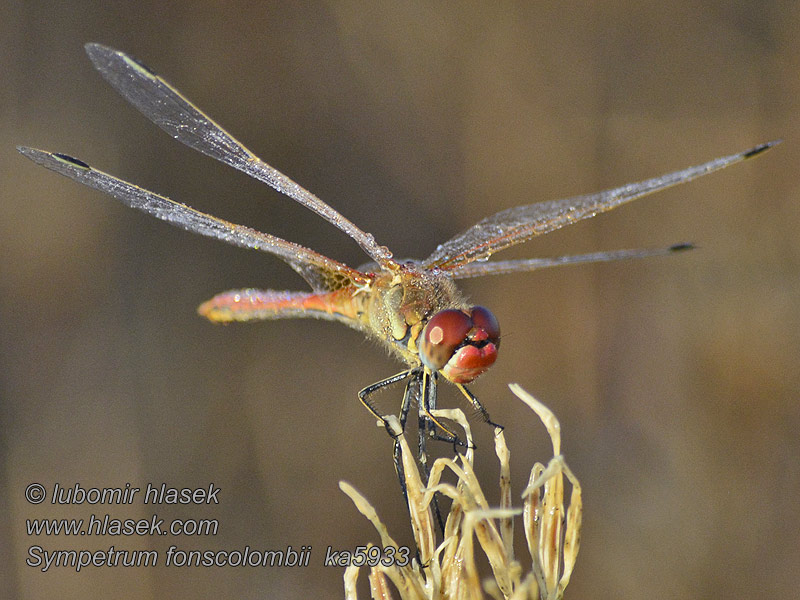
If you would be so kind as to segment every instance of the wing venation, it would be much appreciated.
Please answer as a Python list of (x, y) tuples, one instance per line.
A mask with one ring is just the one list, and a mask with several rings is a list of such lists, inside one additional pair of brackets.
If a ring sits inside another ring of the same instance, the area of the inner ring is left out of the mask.
[(21, 153), (38, 164), (83, 184), (108, 194), (128, 206), (142, 211), (185, 230), (221, 240), (230, 244), (273, 254), (284, 260), (302, 276), (316, 292), (331, 291), (351, 285), (368, 285), (369, 277), (349, 267), (302, 246), (265, 233), (212, 216), (93, 168), (84, 162), (64, 154), (49, 152), (26, 147), (17, 147)]
[(515, 207), (501, 211), (483, 220), (440, 246), (422, 263), (428, 268), (454, 269), (472, 262), (486, 259), (494, 253), (511, 246), (579, 221), (613, 209), (623, 204), (660, 190), (691, 180), (755, 156), (776, 145), (780, 141), (772, 141), (748, 150), (644, 181), (593, 194)]
[(384, 266), (393, 265), (390, 252), (385, 247), (378, 245), (373, 236), (363, 231), (333, 208), (276, 169), (265, 163), (219, 125), (194, 105), (167, 82), (137, 60), (121, 52), (99, 44), (86, 44), (86, 51), (98, 71), (121, 95), (150, 120), (177, 140), (198, 151), (237, 169), (270, 186), (321, 216), (355, 240), (372, 259)]

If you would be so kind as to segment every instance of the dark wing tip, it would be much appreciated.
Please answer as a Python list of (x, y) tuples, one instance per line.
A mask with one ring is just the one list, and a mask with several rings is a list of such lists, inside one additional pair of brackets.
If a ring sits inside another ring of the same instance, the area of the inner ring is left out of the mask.
[(72, 156), (61, 153), (52, 153), (53, 156), (65, 162), (67, 162), (79, 167), (87, 169), (91, 169), (90, 165)]
[(688, 250), (692, 250), (696, 248), (695, 244), (688, 242), (681, 242), (683, 243), (678, 243), (671, 246), (667, 249), (671, 252), (680, 252)]
[(781, 138), (776, 140), (772, 141), (762, 144), (744, 152), (742, 155), (743, 158), (747, 159), (755, 156), (777, 145), (783, 141)]
[(54, 153), (24, 146), (17, 146), (17, 150), (22, 154), (34, 162), (47, 167), (53, 169), (53, 160), (69, 164), (78, 168), (90, 170), (91, 166), (84, 162), (76, 158), (66, 154), (60, 153)]

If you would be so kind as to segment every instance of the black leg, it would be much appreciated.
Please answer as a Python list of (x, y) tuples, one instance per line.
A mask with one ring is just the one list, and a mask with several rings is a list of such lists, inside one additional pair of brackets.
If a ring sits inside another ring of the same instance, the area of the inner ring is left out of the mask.
[[(412, 375), (406, 386), (401, 407), (400, 418), (401, 428), (404, 432), (412, 401), (416, 398), (419, 402), (421, 376), (419, 371), (415, 371)], [(394, 464), (401, 488), (402, 493), (407, 506), (408, 506), (408, 497), (405, 479), (405, 472), (402, 462), (401, 449), (399, 441), (395, 436), (393, 447), (393, 456)]]
[(360, 401), (370, 412), (375, 418), (381, 421), (389, 434), (394, 438), (397, 435), (392, 431), (386, 418), (375, 409), (368, 397), (376, 391), (400, 381), (414, 374), (415, 370), (411, 369), (397, 374), (368, 386), (359, 391), (358, 396)]
[(429, 432), (433, 431), (433, 423), (427, 416), (431, 400), (431, 394), (434, 408), (436, 404), (436, 387), (435, 380), (424, 370), (421, 378), (422, 382), (421, 388), (422, 393), (418, 403), (418, 459), (420, 463), (425, 469), (426, 480), (428, 475), (427, 468), (427, 457), (426, 444)]
[[(429, 412), (436, 409), (437, 397), (437, 373), (431, 373), (425, 368), (422, 377), (422, 395), (418, 404), (419, 413), (418, 444), (419, 455), (418, 459), (423, 471), (426, 486), (428, 482), (430, 473), (427, 461), (426, 441), (429, 436), (434, 439), (443, 439), (436, 436), (436, 426), (449, 433)], [(443, 537), (445, 527), (438, 500), (438, 495), (433, 495), (433, 507), (438, 524)], [(448, 438), (457, 439), (452, 433)]]
[[(458, 445), (466, 447), (465, 443), (439, 421), (431, 412), (436, 409), (437, 397), (437, 374), (423, 367), (407, 370), (365, 387), (358, 394), (359, 400), (375, 418), (381, 421), (389, 434), (394, 438), (393, 451), (393, 460), (405, 502), (409, 505), (400, 445), (397, 439), (397, 432), (393, 431), (387, 419), (377, 411), (369, 398), (374, 392), (408, 378), (400, 411), (400, 419), (401, 431), (404, 431), (412, 402), (416, 397), (419, 410), (419, 432), (418, 459), (421, 466), (426, 486), (429, 476), (428, 461), (426, 443), (428, 438), (452, 443), (455, 449)], [(435, 495), (433, 501), (434, 509), (440, 529), (444, 534), (444, 523), (439, 506), (438, 499)]]
[(454, 444), (454, 448), (468, 446), (456, 434), (451, 431), (430, 412), (436, 409), (437, 401), (437, 386), (438, 376), (436, 372), (432, 373), (426, 369), (423, 375), (424, 380), (422, 400), (419, 405), (419, 417), (420, 421), (419, 430), (419, 448), (420, 462), (427, 461), (426, 442), (427, 437), (437, 441), (443, 441)]
[(419, 369), (411, 370), (410, 379), (406, 386), (401, 407), (400, 416), (401, 429), (405, 432), (405, 428), (412, 403), (415, 399), (419, 402), (420, 393), (421, 373)]
[(455, 384), (458, 388), (466, 397), (481, 417), (483, 421), (492, 426), (497, 428), (504, 429), (504, 427), (492, 421), (488, 413), (476, 396), (469, 391), (463, 384)]

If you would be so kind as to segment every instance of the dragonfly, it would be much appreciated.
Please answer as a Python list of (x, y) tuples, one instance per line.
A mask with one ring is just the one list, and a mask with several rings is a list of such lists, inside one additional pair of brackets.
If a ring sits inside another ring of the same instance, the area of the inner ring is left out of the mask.
[(688, 248), (688, 243), (653, 249), (622, 250), (546, 258), (488, 261), (494, 253), (661, 190), (756, 156), (779, 142), (772, 142), (665, 175), (592, 194), (505, 209), (486, 218), (442, 244), (423, 260), (399, 260), (384, 246), (329, 205), (263, 161), (148, 67), (123, 52), (93, 42), (84, 46), (95, 68), (128, 102), (175, 139), (270, 186), (328, 221), (355, 241), (372, 261), (365, 267), (355, 269), (301, 245), (212, 216), (94, 168), (68, 155), (19, 146), (20, 153), (42, 166), (108, 194), (128, 206), (192, 232), (277, 256), (295, 270), (310, 287), (310, 291), (282, 291), (247, 288), (220, 293), (199, 306), (198, 313), (216, 324), (290, 318), (313, 318), (337, 321), (377, 341), (405, 365), (402, 371), (358, 391), (358, 399), (395, 439), (395, 464), (398, 464), (396, 427), (374, 406), (373, 393), (401, 381), (406, 385), (398, 421), (404, 429), (412, 402), (419, 407), (419, 460), (426, 463), (425, 438), (437, 438), (464, 445), (455, 433), (435, 415), (438, 379), (452, 383), (485, 422), (498, 427), (480, 401), (466, 386), (491, 367), (497, 358), (502, 334), (498, 320), (488, 308), (471, 305), (454, 284), (459, 279), (529, 271), (568, 264), (599, 262), (662, 255)]

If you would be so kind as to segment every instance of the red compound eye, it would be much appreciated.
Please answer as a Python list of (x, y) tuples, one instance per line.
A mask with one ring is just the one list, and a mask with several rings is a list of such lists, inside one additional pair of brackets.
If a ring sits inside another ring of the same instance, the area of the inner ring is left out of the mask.
[(447, 379), (455, 383), (468, 383), (485, 371), (495, 362), (499, 345), (500, 331), (499, 323), (492, 313), (484, 307), (471, 307), (469, 315), (460, 310), (452, 309), (443, 310), (432, 317), (424, 328), (419, 346), (420, 359), (425, 366), (439, 372)]
[(480, 306), (476, 306), (471, 309), (471, 317), (475, 327), (485, 331), (489, 340), (495, 343), (496, 346), (499, 346), (500, 332), (500, 327), (498, 321), (491, 311), (486, 308)]
[(437, 371), (444, 367), (453, 355), (457, 347), (463, 343), (474, 326), (471, 318), (462, 311), (455, 309), (448, 309), (439, 312), (430, 319), (423, 331), (420, 347), (420, 357), (425, 365)]

